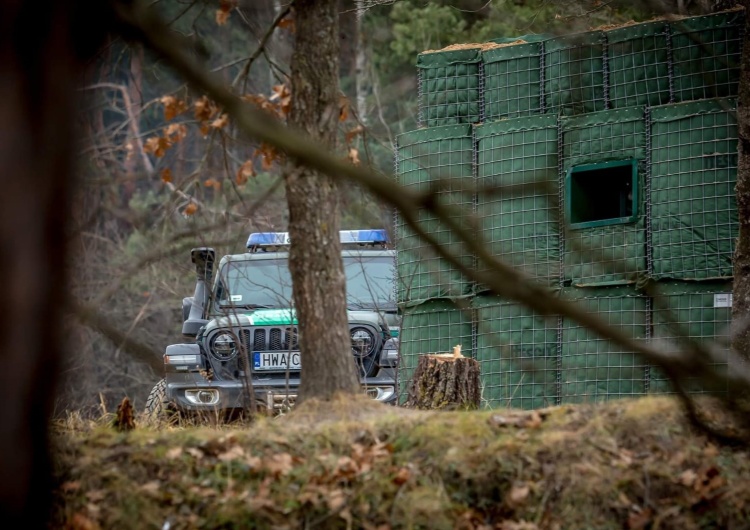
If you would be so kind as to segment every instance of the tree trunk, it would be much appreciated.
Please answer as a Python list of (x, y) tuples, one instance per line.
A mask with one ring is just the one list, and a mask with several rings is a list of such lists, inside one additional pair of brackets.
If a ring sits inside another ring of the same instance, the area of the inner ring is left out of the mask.
[(370, 90), (368, 79), (369, 70), (367, 67), (367, 52), (365, 35), (363, 29), (363, 20), (366, 11), (363, 4), (363, 0), (357, 0), (356, 5), (356, 44), (355, 65), (357, 113), (360, 120), (363, 124), (367, 125), (368, 114), (367, 109), (367, 96)]
[[(741, 61), (737, 116), (739, 141), (738, 148), (738, 163), (736, 192), (739, 222), (739, 232), (733, 262), (733, 273), (734, 277), (732, 319), (736, 327), (733, 340), (733, 349), (745, 360), (750, 359), (750, 18), (746, 18), (744, 35), (743, 50)], [(744, 0), (743, 5), (750, 9), (750, 0)]]
[[(45, 528), (50, 503), (51, 481), (47, 431), (63, 339), (61, 330), (66, 282), (66, 227), (71, 186), (71, 155), (74, 151), (72, 126), (78, 53), (90, 51), (100, 33), (111, 21), (101, 12), (108, 7), (104, 2), (42, 1), (35, 2), (5, 2), (0, 5), (0, 116), (3, 126), (0, 141), (0, 211), (3, 217), (0, 226), (0, 274), (4, 287), (4, 329), (0, 360), (3, 368), (0, 374), (0, 519), (7, 528)], [(89, 20), (98, 20), (90, 27)]]
[(427, 354), (420, 356), (408, 393), (406, 407), (429, 410), (440, 409), (475, 409), (479, 407), (481, 395), (480, 386), (480, 365), (475, 359), (464, 357), (460, 354), (460, 346), (457, 346), (452, 354)]
[[(289, 266), (292, 277), (294, 302), (300, 329), (302, 370), (299, 401), (314, 397), (328, 399), (338, 392), (353, 393), (358, 391), (359, 385), (352, 353), (346, 308), (345, 283), (339, 236), (340, 214), (340, 193), (335, 181), (322, 173), (290, 163), (285, 173), (285, 185), (290, 217), (289, 232), (291, 243)], [(289, 120), (291, 125), (300, 129), (329, 148), (334, 149), (339, 115), (339, 57), (337, 0), (300, 0), (295, 3), (296, 40), (291, 62), (291, 80), (292, 102)]]

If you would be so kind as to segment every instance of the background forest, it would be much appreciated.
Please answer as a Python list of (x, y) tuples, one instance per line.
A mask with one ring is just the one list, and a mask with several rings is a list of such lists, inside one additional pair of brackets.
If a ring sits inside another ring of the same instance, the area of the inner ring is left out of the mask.
[[(181, 299), (192, 294), (195, 279), (188, 252), (193, 246), (214, 246), (219, 254), (241, 251), (250, 231), (285, 230), (288, 216), (275, 151), (242, 138), (217, 108), (201, 94), (193, 93), (178, 76), (144, 49), (117, 39), (110, 41), (88, 69), (85, 87), (87, 105), (78, 112), (78, 148), (79, 180), (70, 263), (74, 308), (68, 327), (68, 350), (56, 413), (77, 409), (98, 416), (128, 395), (140, 409), (158, 376), (164, 346), (180, 341)], [(507, 0), (416, 1), (341, 0), (341, 156), (369, 164), (386, 174), (392, 170), (394, 137), (417, 127), (417, 53), (457, 43), (479, 42), (536, 33), (570, 33), (604, 25), (646, 20), (665, 11), (690, 15), (709, 11), (715, 2), (680, 0), (658, 2)], [(193, 51), (210, 69), (251, 100), (283, 117), (289, 96), (285, 86), (294, 32), (294, 12), (278, 0), (161, 0), (155, 6), (192, 45)], [(343, 203), (342, 228), (390, 227), (392, 215), (363, 192), (349, 186)], [(281, 21), (275, 31), (268, 32), (276, 18)]]

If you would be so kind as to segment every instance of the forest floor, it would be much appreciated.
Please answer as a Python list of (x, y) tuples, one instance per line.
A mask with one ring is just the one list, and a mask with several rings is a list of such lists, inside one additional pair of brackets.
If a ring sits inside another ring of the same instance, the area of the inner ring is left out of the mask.
[(249, 424), (214, 426), (175, 426), (158, 429), (138, 426), (127, 434), (114, 431), (104, 419), (94, 422), (70, 419), (55, 424), (53, 437), (56, 466), (56, 502), (51, 526), (74, 529), (272, 528), (276, 529), (355, 528), (384, 530), (393, 528), (534, 530), (539, 529), (750, 529), (750, 463), (748, 448), (721, 448), (690, 428), (676, 400), (664, 397), (617, 401), (602, 405), (561, 406), (540, 411), (420, 412), (383, 406), (363, 398), (326, 405), (311, 402), (282, 417), (258, 419)]

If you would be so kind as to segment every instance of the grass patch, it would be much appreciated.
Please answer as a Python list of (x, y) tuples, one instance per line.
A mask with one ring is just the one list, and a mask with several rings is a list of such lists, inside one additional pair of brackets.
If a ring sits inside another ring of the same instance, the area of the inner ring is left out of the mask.
[(358, 400), (305, 405), (285, 417), (259, 419), (247, 426), (142, 428), (124, 434), (100, 424), (72, 425), (70, 421), (57, 425), (55, 437), (57, 480), (54, 527), (91, 528), (201, 528), (426, 528), (435, 529), (472, 528), (513, 530), (554, 529), (642, 529), (745, 528), (750, 517), (750, 467), (747, 450), (718, 448), (690, 430), (677, 403), (669, 398), (647, 398), (595, 406), (562, 406), (541, 411), (415, 412)]

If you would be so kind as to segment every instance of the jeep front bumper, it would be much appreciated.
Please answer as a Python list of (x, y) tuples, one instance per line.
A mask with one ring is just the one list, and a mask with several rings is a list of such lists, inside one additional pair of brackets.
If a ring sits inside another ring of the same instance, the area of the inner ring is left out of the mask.
[[(252, 406), (245, 392), (246, 384), (241, 381), (210, 381), (194, 373), (169, 373), (167, 379), (167, 398), (179, 411), (192, 412), (238, 409)], [(285, 410), (293, 406), (297, 398), (300, 381), (298, 377), (287, 379), (281, 378), (273, 378), (255, 379), (252, 384), (256, 408), (271, 412)], [(362, 381), (363, 391), (375, 400), (388, 404), (395, 404), (397, 398), (394, 377), (370, 377)]]

